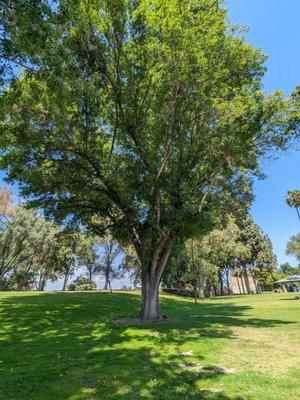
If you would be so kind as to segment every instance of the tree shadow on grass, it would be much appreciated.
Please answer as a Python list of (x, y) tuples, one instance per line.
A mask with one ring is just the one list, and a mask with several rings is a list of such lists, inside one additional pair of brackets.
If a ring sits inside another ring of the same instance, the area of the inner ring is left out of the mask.
[[(29, 293), (25, 295), (7, 295), (1, 298), (2, 308), (0, 314), (0, 398), (7, 400), (19, 399), (26, 400), (52, 400), (119, 399), (130, 400), (141, 399), (152, 400), (156, 399), (189, 400), (242, 400), (242, 397), (229, 397), (218, 388), (227, 377), (213, 366), (207, 364), (207, 353), (219, 349), (225, 339), (233, 339), (232, 326), (253, 326), (257, 328), (271, 327), (292, 322), (272, 319), (247, 318), (246, 313), (251, 307), (215, 301), (195, 305), (189, 301), (163, 297), (162, 303), (164, 311), (175, 319), (168, 323), (148, 325), (124, 325), (111, 323), (117, 318), (136, 315), (139, 307), (139, 296), (123, 293), (46, 293), (38, 295)], [(196, 343), (202, 344), (192, 355), (183, 355), (183, 351)]]
[(293, 297), (289, 298), (282, 298), (279, 300), (284, 301), (292, 301), (296, 302), (294, 301), (299, 301), (300, 296), (300, 292), (299, 294)]

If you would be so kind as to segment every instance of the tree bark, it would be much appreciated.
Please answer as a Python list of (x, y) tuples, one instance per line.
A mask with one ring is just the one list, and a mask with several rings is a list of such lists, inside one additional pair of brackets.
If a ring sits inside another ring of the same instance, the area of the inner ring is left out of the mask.
[(104, 285), (103, 290), (108, 290), (108, 282), (109, 280), (107, 275), (105, 275), (105, 281)]
[(43, 291), (45, 286), (45, 282), (44, 273), (42, 271), (41, 269), (39, 277), (37, 290), (39, 291)]
[(242, 294), (240, 284), (238, 275), (236, 275), (237, 285), (238, 283), (239, 294)]
[(47, 280), (44, 278), (42, 281), (40, 290), (43, 291), (45, 290), (45, 288)]
[(92, 267), (88, 270), (89, 276), (89, 281), (92, 282), (92, 278), (93, 272), (92, 271)]
[(194, 300), (195, 304), (197, 304), (198, 296), (198, 290), (197, 285), (195, 285), (194, 290)]
[(220, 290), (222, 297), (224, 294), (224, 289), (223, 280), (222, 273), (220, 270), (219, 275)]
[(64, 278), (62, 291), (65, 291), (67, 286), (68, 276), (69, 278), (69, 274), (70, 273), (66, 272)]
[(145, 260), (140, 259), (143, 267), (142, 276), (142, 288), (140, 318), (141, 322), (152, 322), (165, 320), (165, 318), (160, 309), (159, 294), (159, 287), (162, 275), (172, 250), (173, 246), (173, 241), (167, 237), (166, 240), (162, 239), (158, 246), (153, 253), (153, 258), (150, 263)]
[(232, 293), (229, 277), (229, 273), (230, 271), (228, 267), (226, 270), (226, 281), (228, 294), (232, 294)]
[(142, 286), (141, 305), (140, 318), (142, 322), (148, 322), (161, 321), (165, 319), (160, 309), (159, 296), (159, 281), (156, 279), (152, 279), (147, 276), (142, 279)]
[(243, 274), (241, 273), (240, 277), (241, 281), (242, 288), (243, 292), (243, 294), (246, 294), (244, 284)]
[(247, 294), (250, 294), (251, 293), (249, 281), (248, 274), (246, 269), (244, 269), (243, 273), (245, 285), (246, 286)]

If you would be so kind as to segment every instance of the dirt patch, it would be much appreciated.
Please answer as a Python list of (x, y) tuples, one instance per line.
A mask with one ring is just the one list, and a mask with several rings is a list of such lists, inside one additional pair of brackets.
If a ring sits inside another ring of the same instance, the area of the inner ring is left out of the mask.
[(218, 393), (222, 392), (222, 389), (216, 388), (209, 388), (205, 389), (200, 389), (200, 392), (209, 393)]
[(156, 325), (170, 323), (177, 322), (181, 320), (175, 318), (169, 317), (168, 318), (166, 317), (162, 320), (158, 320), (147, 322), (148, 321), (143, 321), (140, 319), (136, 317), (127, 317), (123, 318), (120, 318), (112, 321), (113, 324), (132, 324), (151, 325)]
[(188, 350), (190, 351), (186, 351), (179, 353), (179, 356), (184, 357), (194, 356), (196, 354), (192, 351), (194, 350)]
[(232, 368), (228, 368), (224, 366), (205, 366), (195, 363), (189, 362), (191, 363), (185, 362), (187, 363), (183, 363), (179, 364), (179, 367), (189, 371), (198, 373), (203, 372), (212, 372), (220, 374), (235, 374), (236, 370)]

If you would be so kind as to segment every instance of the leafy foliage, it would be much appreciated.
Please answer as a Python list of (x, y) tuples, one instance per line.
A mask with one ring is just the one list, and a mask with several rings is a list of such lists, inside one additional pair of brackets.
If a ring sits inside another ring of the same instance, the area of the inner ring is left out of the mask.
[(227, 225), (224, 229), (216, 229), (200, 239), (191, 239), (187, 241), (184, 251), (173, 260), (174, 265), (172, 269), (167, 268), (167, 275), (164, 279), (164, 285), (168, 288), (192, 288), (195, 294), (200, 293), (201, 296), (212, 294), (212, 288), (218, 286), (221, 294), (225, 293), (224, 289), (226, 286), (226, 293), (230, 293), (231, 289), (230, 282), (230, 276), (235, 275), (244, 276), (247, 284), (248, 273), (252, 275), (258, 283), (265, 287), (269, 287), (271, 283), (279, 279), (276, 273), (276, 258), (273, 252), (271, 241), (249, 217), (244, 220), (239, 227), (231, 216)]
[(300, 264), (300, 234), (298, 234), (291, 237), (287, 244), (286, 252), (288, 255), (292, 255), (295, 257)]
[(71, 291), (77, 290), (78, 291), (95, 290), (96, 288), (97, 287), (95, 282), (88, 280), (90, 279), (84, 276), (80, 276), (76, 278), (73, 283), (70, 284), (68, 288)]
[(2, 288), (16, 290), (25, 290), (34, 289), (43, 290), (48, 280), (56, 281), (59, 276), (64, 276), (64, 289), (66, 288), (67, 280), (74, 272), (76, 268), (90, 261), (93, 253), (93, 249), (91, 239), (85, 235), (72, 231), (65, 232), (57, 225), (44, 219), (38, 212), (26, 208), (25, 205), (17, 206), (13, 204), (9, 189), (4, 188), (0, 192), (0, 217), (1, 221), (0, 230), (0, 283)]
[(118, 242), (115, 240), (109, 232), (107, 232), (105, 237), (99, 240), (98, 244), (101, 250), (101, 255), (99, 259), (99, 272), (104, 276), (105, 282), (103, 290), (111, 290), (111, 280), (115, 279), (121, 276), (122, 274), (120, 267), (120, 265), (116, 262), (118, 258), (122, 251), (122, 249)]
[(300, 273), (300, 266), (296, 267), (295, 267), (291, 265), (287, 262), (282, 264), (279, 266), (279, 271), (282, 275), (282, 278), (285, 277), (299, 273)]
[(289, 206), (292, 207), (296, 208), (297, 213), (299, 220), (300, 218), (299, 208), (300, 206), (300, 190), (296, 190), (292, 191), (288, 191), (286, 201)]

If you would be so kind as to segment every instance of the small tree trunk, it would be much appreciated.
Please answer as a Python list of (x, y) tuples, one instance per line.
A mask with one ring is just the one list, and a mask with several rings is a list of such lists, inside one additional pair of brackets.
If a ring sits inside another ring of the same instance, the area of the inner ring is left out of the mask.
[(39, 291), (43, 291), (43, 280), (44, 280), (42, 271), (41, 269), (38, 282), (37, 289)]
[(47, 280), (44, 278), (42, 281), (40, 290), (43, 291), (45, 290), (45, 288)]
[(105, 281), (104, 285), (103, 290), (108, 290), (108, 282), (109, 280), (107, 275), (105, 275)]
[(69, 272), (66, 272), (64, 278), (62, 291), (65, 291), (66, 290), (69, 274)]
[(213, 290), (215, 298), (218, 294), (218, 289), (216, 285), (213, 285)]
[(231, 294), (232, 293), (229, 277), (229, 267), (226, 271), (226, 279), (228, 294)]
[(243, 293), (243, 294), (247, 293), (245, 292), (244, 281), (242, 273), (240, 276), (241, 282)]
[(242, 294), (240, 284), (238, 275), (236, 275), (237, 285), (238, 283), (239, 294)]
[(244, 280), (246, 288), (247, 293), (250, 294), (251, 290), (250, 289), (250, 285), (248, 275), (246, 268), (244, 268), (243, 271)]
[(111, 294), (112, 292), (111, 281), (109, 280), (108, 279), (108, 284), (110, 292)]
[(224, 289), (223, 280), (222, 273), (220, 270), (219, 274), (219, 278), (220, 288), (221, 295), (224, 295)]
[(194, 300), (195, 304), (197, 304), (198, 296), (198, 289), (196, 284), (194, 287)]
[(198, 287), (198, 297), (203, 300), (205, 297), (205, 283), (200, 283)]

